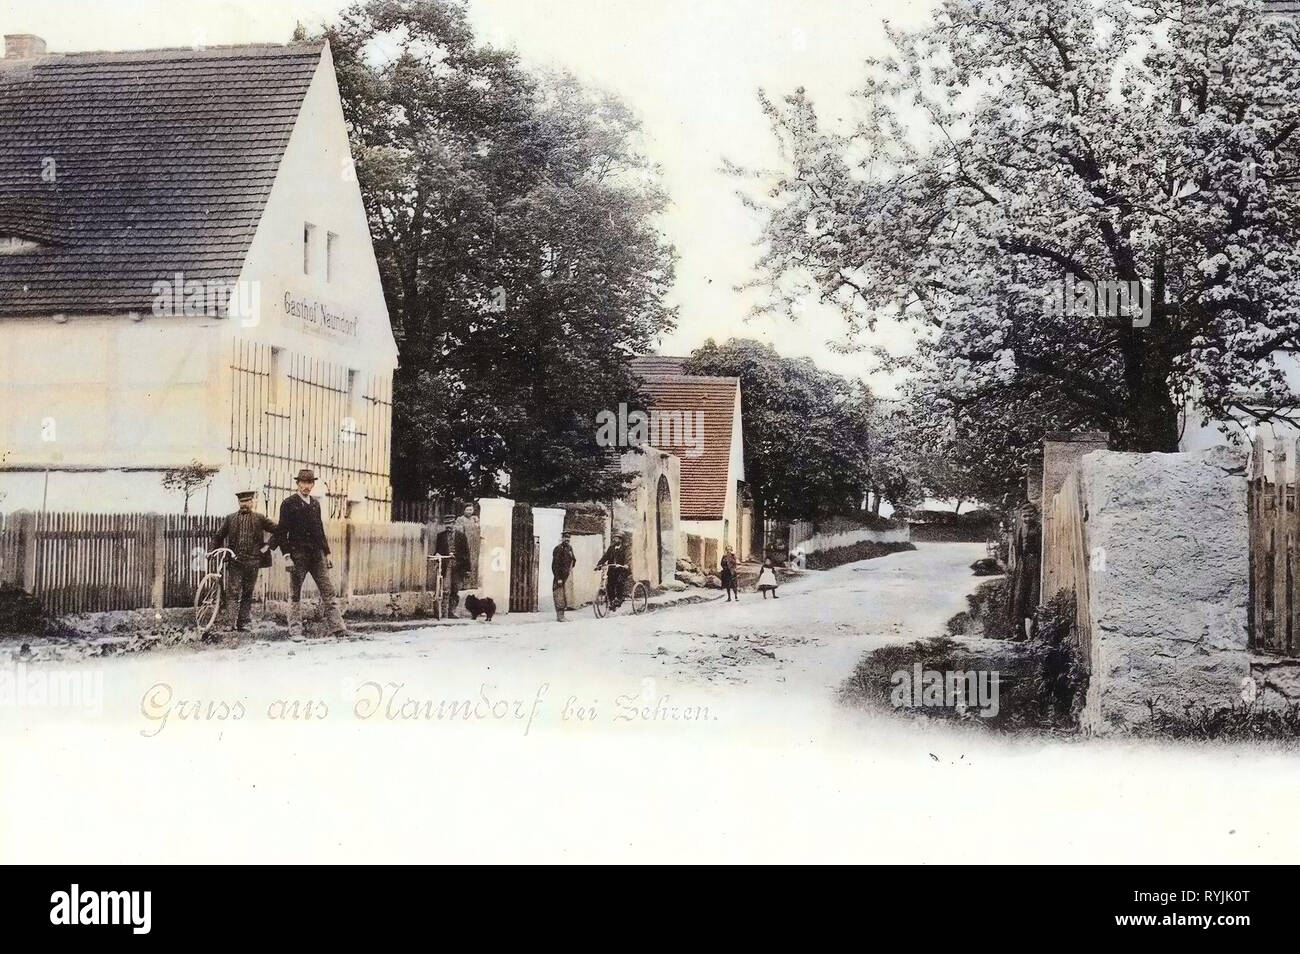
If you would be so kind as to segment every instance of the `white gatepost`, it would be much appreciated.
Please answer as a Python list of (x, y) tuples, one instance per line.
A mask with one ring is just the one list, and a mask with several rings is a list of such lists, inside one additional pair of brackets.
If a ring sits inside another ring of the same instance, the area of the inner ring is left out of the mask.
[(476, 590), (478, 597), (491, 597), (496, 605), (497, 613), (504, 614), (509, 611), (512, 522), (514, 503), (510, 498), (482, 498), (478, 501), (480, 517), (479, 585)]

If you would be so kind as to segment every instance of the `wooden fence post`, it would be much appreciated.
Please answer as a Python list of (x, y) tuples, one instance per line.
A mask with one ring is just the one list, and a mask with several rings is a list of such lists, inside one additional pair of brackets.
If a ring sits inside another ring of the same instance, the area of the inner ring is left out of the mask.
[(341, 597), (346, 602), (353, 596), (352, 565), (352, 555), (354, 536), (354, 527), (350, 518), (345, 520), (343, 536), (344, 543), (341, 574), (342, 578), (340, 589)]
[(25, 511), (19, 515), (20, 558), (18, 562), (18, 586), (36, 596), (36, 574), (38, 545), (37, 540), (37, 526), (38, 516), (35, 512)]
[(149, 549), (151, 561), (151, 605), (156, 610), (163, 610), (165, 601), (165, 583), (167, 571), (167, 553), (164, 515), (155, 514), (150, 517)]

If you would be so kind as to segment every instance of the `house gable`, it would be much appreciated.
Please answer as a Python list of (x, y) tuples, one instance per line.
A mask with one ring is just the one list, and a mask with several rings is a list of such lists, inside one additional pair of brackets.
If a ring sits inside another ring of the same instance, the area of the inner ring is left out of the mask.
[(633, 368), (642, 379), (642, 389), (650, 400), (652, 411), (691, 415), (703, 424), (703, 447), (696, 455), (690, 441), (677, 440), (661, 441), (655, 445), (672, 452), (681, 459), (681, 520), (726, 520), (734, 507), (736, 481), (743, 479), (743, 445), (739, 437), (740, 407), (738, 378), (695, 376), (680, 373), (682, 359), (652, 356), (634, 359)]
[(343, 364), (375, 371), (391, 371), (397, 365), (397, 354), (360, 189), (356, 178), (331, 52), (326, 44), (301, 107), (240, 274), (241, 286), (255, 288), (261, 303), (254, 320), (246, 317), (232, 324), (232, 333), (299, 351), (308, 350)]

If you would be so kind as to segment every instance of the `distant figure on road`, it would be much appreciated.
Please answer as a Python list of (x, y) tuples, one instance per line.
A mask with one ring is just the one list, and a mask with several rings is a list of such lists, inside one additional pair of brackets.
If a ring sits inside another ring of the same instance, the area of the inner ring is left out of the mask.
[(567, 608), (566, 584), (577, 559), (570, 544), (571, 533), (565, 530), (562, 535), (562, 541), (553, 549), (552, 562), (553, 584), (552, 589), (557, 621), (565, 621), (564, 613)]
[(770, 558), (765, 559), (757, 580), (757, 588), (766, 600), (769, 591), (774, 599), (778, 598), (776, 593), (777, 587), (777, 580), (772, 560)]
[(737, 561), (731, 546), (727, 546), (720, 562), (722, 587), (727, 592), (727, 601), (731, 602), (734, 596), (738, 602), (737, 573), (736, 575)]

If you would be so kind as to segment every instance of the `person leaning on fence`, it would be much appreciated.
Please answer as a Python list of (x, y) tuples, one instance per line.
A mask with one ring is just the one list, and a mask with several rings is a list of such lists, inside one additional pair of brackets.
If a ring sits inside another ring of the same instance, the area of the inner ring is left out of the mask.
[(270, 547), (263, 534), (277, 532), (277, 525), (266, 516), (253, 511), (254, 490), (237, 491), (238, 511), (228, 516), (211, 540), (209, 550), (227, 547), (235, 554), (226, 564), (225, 590), (229, 597), (228, 608), (238, 601), (238, 610), (235, 627), (236, 632), (245, 631), (250, 621), (253, 596), (260, 567), (270, 564)]
[(315, 582), (320, 595), (322, 615), (332, 635), (345, 635), (347, 630), (335, 598), (335, 590), (329, 574), (332, 565), (319, 502), (310, 494), (315, 482), (314, 472), (304, 467), (297, 476), (297, 491), (282, 502), (279, 515), (279, 528), (275, 543), (290, 559), (290, 603), (288, 617), (291, 638), (302, 638), (301, 590), (304, 581), (309, 574)]
[(571, 533), (566, 531), (562, 533), (562, 541), (553, 549), (552, 562), (553, 584), (552, 589), (557, 621), (565, 621), (564, 614), (567, 608), (566, 585), (572, 570), (576, 563), (576, 557), (570, 543)]

